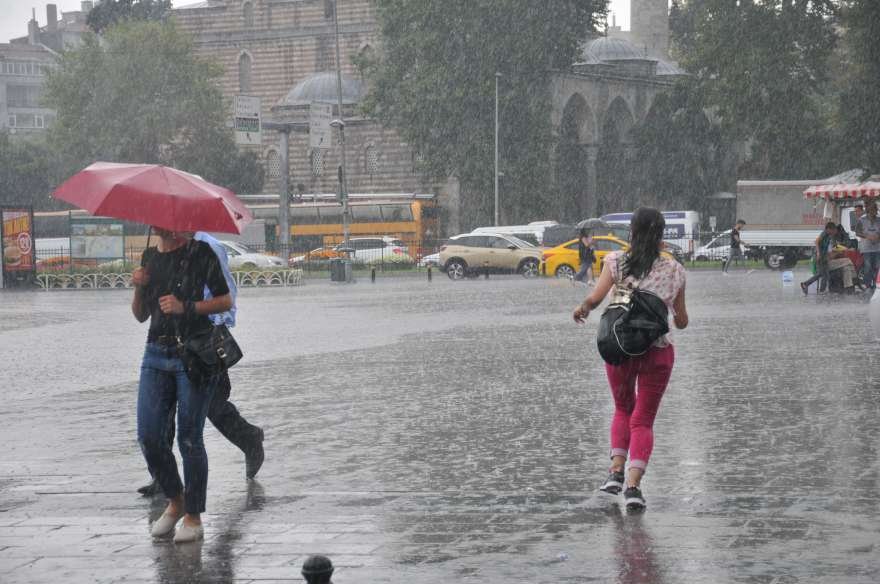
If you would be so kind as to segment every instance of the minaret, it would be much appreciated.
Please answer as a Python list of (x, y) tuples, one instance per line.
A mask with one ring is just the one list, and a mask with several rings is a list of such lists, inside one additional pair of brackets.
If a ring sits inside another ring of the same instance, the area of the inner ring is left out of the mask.
[(648, 57), (659, 59), (668, 60), (669, 38), (669, 23), (668, 0), (630, 0), (631, 4), (630, 25), (631, 33), (630, 40), (637, 47), (646, 51)]

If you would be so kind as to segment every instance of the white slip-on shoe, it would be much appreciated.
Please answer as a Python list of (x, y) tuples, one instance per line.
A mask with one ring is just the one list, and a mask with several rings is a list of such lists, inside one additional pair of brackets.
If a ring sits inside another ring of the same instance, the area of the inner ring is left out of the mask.
[(204, 529), (202, 525), (194, 526), (189, 526), (183, 523), (180, 528), (178, 528), (173, 539), (174, 543), (185, 543), (199, 541), (204, 538)]
[(181, 520), (183, 515), (176, 517), (170, 514), (169, 514), (167, 510), (153, 523), (151, 530), (151, 537), (162, 537), (171, 533), (174, 529), (177, 522)]

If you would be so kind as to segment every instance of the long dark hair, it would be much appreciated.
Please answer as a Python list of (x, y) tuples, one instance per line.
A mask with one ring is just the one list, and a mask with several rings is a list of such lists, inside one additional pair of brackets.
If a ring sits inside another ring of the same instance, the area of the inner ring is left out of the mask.
[(660, 255), (665, 226), (665, 220), (662, 214), (656, 209), (647, 207), (640, 207), (634, 213), (631, 220), (631, 235), (630, 248), (626, 254), (623, 266), (623, 272), (625, 276), (631, 276), (637, 278), (643, 278), (647, 276), (653, 265)]

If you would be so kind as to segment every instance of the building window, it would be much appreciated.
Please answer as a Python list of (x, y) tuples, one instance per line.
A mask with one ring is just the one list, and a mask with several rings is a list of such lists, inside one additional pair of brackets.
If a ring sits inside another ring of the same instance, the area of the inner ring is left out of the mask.
[(10, 107), (39, 107), (40, 104), (41, 90), (40, 86), (34, 85), (7, 85), (7, 105)]
[(244, 3), (243, 7), (243, 11), (244, 23), (246, 28), (253, 28), (254, 24), (254, 13), (253, 4), (249, 1)]
[(251, 90), (252, 60), (251, 57), (248, 53), (242, 53), (239, 58), (238, 68), (239, 66), (239, 90), (241, 94), (248, 94)]
[(327, 19), (332, 19), (334, 14), (334, 0), (324, 0), (324, 17)]
[(374, 144), (369, 144), (365, 150), (365, 170), (368, 174), (373, 175), (377, 173), (378, 169), (378, 162), (379, 156), (378, 151)]
[(8, 117), (8, 127), (13, 128), (17, 127), (17, 119), (15, 114), (9, 114)]
[(268, 176), (271, 178), (279, 178), (281, 174), (281, 163), (280, 154), (277, 150), (269, 150), (266, 156), (266, 165)]
[(324, 171), (324, 151), (321, 149), (312, 149), (310, 152), (310, 159), (312, 174), (317, 177), (322, 176)]

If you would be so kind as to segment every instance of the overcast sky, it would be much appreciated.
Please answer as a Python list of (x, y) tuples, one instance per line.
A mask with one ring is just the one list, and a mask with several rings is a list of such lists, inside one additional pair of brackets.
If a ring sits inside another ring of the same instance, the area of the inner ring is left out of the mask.
[[(31, 17), (32, 9), (36, 9), (36, 17), (40, 26), (46, 26), (45, 0), (0, 0), (0, 42), (6, 43), (12, 38), (27, 36), (27, 24)], [(629, 0), (611, 0), (612, 11), (617, 14), (617, 23), (627, 29), (629, 20)], [(55, 0), (54, 3), (58, 6), (59, 18), (62, 12), (80, 10), (81, 0)], [(194, 0), (179, 0), (173, 3), (180, 7), (194, 2)]]

